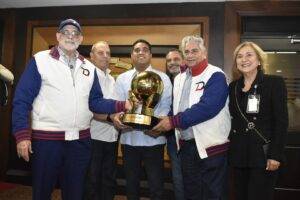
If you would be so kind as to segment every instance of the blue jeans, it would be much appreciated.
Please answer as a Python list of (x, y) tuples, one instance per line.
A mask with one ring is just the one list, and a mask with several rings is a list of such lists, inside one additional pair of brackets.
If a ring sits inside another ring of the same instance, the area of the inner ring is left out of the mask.
[(185, 142), (181, 148), (180, 155), (183, 170), (184, 184), (184, 188), (185, 198), (189, 200), (219, 200), (222, 198), (224, 186), (224, 183), (226, 179), (227, 167), (227, 154), (222, 154), (216, 155), (202, 159), (199, 156), (196, 145), (194, 140)]
[(177, 152), (176, 139), (174, 134), (173, 134), (167, 137), (167, 151), (169, 156), (171, 160), (172, 173), (173, 185), (175, 197), (176, 200), (184, 200), (184, 189), (183, 182), (182, 171), (181, 162), (179, 156)]

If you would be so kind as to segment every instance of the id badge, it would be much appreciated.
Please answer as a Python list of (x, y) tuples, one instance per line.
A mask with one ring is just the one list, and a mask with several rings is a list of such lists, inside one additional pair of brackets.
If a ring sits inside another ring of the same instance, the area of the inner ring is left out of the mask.
[(248, 95), (248, 99), (247, 108), (246, 112), (249, 113), (258, 113), (259, 111), (260, 97), (261, 96), (256, 94), (256, 95), (251, 94), (253, 95)]

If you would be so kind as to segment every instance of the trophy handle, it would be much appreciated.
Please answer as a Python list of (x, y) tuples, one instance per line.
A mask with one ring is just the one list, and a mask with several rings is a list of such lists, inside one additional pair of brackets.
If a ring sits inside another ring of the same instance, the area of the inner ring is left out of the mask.
[(132, 104), (132, 108), (129, 112), (128, 110), (128, 113), (135, 113), (137, 110), (139, 106), (139, 101), (135, 94), (131, 91), (133, 90), (129, 90), (128, 92), (129, 100)]
[(147, 98), (147, 100), (143, 102), (142, 113), (147, 114), (145, 115), (153, 116), (154, 114), (154, 108), (157, 104), (158, 103), (160, 98), (160, 94), (156, 93), (151, 95)]

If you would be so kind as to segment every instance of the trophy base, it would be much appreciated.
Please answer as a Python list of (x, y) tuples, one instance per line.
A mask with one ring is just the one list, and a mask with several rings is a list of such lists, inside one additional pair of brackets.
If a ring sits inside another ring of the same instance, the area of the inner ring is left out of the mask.
[(135, 129), (142, 130), (149, 130), (151, 129), (159, 123), (159, 118), (152, 116), (137, 114), (132, 114), (126, 113), (128, 114), (124, 114), (122, 121), (124, 124), (129, 126)]

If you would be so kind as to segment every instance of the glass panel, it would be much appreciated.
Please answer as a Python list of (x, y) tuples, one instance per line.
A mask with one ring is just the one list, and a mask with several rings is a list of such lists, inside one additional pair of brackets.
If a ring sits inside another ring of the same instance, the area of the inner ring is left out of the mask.
[(300, 132), (300, 52), (293, 52), (268, 52), (268, 65), (266, 69), (266, 73), (279, 75), (283, 77), (286, 83), (287, 88), (288, 92), (288, 101), (289, 123), (289, 131), (295, 131)]

